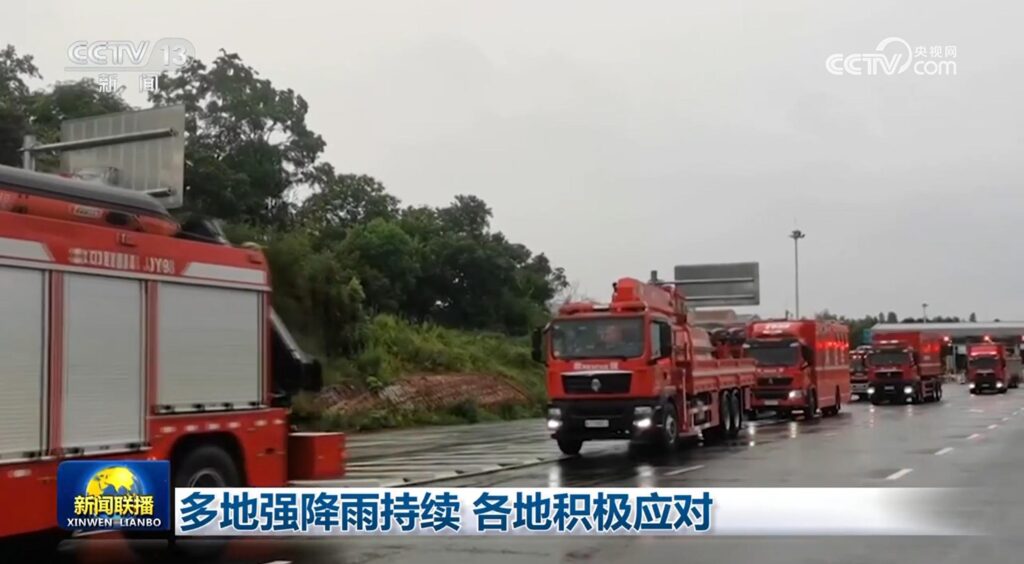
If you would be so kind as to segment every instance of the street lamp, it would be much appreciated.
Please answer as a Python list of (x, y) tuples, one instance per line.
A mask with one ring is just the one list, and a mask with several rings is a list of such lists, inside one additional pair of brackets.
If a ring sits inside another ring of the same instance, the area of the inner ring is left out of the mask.
[(800, 317), (799, 284), (799, 269), (798, 246), (799, 239), (805, 238), (806, 234), (798, 229), (794, 229), (788, 236), (794, 240), (794, 262), (795, 284), (795, 316), (798, 320)]
[(923, 322), (927, 323), (928, 319), (927, 318), (927, 309), (928, 305), (927, 303), (923, 303), (921, 304), (922, 308), (922, 312)]

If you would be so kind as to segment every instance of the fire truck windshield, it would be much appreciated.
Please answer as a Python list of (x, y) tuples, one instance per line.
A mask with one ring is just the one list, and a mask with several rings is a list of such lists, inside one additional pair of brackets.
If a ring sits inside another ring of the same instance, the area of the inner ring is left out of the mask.
[(552, 353), (555, 359), (633, 358), (640, 357), (644, 350), (643, 318), (639, 317), (606, 317), (602, 318), (576, 319), (555, 321), (552, 325)]
[(971, 357), (969, 363), (972, 368), (981, 369), (987, 369), (989, 370), (997, 368), (997, 359), (993, 356), (978, 356), (974, 357)]
[(884, 366), (905, 365), (911, 361), (911, 357), (908, 352), (900, 350), (893, 350), (889, 351), (877, 351), (870, 354), (869, 359), (870, 366)]
[(862, 356), (850, 356), (850, 367), (851, 371), (856, 372), (861, 372), (865, 371), (866, 367), (866, 359)]
[(796, 341), (776, 341), (768, 342), (748, 341), (747, 355), (755, 360), (757, 366), (793, 366), (799, 363), (800, 359), (800, 347)]

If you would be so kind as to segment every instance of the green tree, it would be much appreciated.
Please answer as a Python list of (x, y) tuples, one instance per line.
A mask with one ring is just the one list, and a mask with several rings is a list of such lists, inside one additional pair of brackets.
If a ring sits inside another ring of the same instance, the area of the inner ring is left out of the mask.
[(972, 312), (969, 317), (969, 322), (973, 322), (971, 323), (977, 322), (977, 317), (975, 313), (973, 312)]
[(886, 323), (898, 323), (898, 318), (896, 313), (892, 311), (889, 311), (886, 317)]
[(397, 220), (399, 213), (399, 199), (388, 193), (385, 187), (375, 179), (367, 175), (337, 174), (331, 164), (323, 163), (316, 166), (306, 174), (306, 182), (316, 191), (302, 203), (297, 219), (320, 240), (341, 241), (352, 227), (378, 219)]
[(0, 52), (0, 164), (11, 166), (21, 166), (21, 154), (19, 150), (22, 146), (24, 137), (30, 130), (30, 114), (28, 110), (30, 89), (26, 81), (33, 78), (42, 78), (31, 55), (19, 55), (13, 45), (8, 44)]
[(267, 225), (287, 225), (291, 212), (290, 193), (308, 172), (324, 149), (325, 143), (321, 136), (311, 131), (306, 124), (308, 103), (291, 89), (278, 89), (235, 54), (222, 51), (209, 67), (198, 60), (192, 60), (172, 76), (165, 73), (160, 77), (161, 89), (149, 95), (152, 102), (163, 105), (184, 104), (187, 112), (186, 169), (186, 212), (198, 212), (227, 220)]

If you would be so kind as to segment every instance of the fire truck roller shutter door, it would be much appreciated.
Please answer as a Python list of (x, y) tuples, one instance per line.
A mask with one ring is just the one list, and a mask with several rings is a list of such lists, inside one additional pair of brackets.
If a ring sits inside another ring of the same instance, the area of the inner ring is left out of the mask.
[(158, 323), (158, 406), (171, 406), (177, 411), (193, 410), (198, 405), (209, 409), (244, 408), (261, 403), (263, 335), (262, 294), (256, 291), (218, 288), (169, 283), (162, 283), (158, 290), (159, 310)]
[(143, 296), (142, 283), (134, 280), (67, 273), (64, 279), (65, 327), (64, 385), (62, 423), (63, 448), (80, 448), (87, 452), (96, 447), (114, 447), (140, 443), (144, 441), (143, 352), (142, 312)]
[(0, 357), (3, 361), (0, 396), (0, 460), (21, 458), (30, 453), (39, 453), (44, 449), (43, 438), (45, 346), (45, 276), (42, 271), (0, 266)]

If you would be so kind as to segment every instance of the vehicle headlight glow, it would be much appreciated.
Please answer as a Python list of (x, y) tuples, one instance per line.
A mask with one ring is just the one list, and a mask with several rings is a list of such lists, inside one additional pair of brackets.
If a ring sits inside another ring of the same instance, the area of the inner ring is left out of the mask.
[(868, 395), (872, 395), (874, 394), (876, 390), (873, 386), (869, 386), (868, 388), (867, 386), (866, 392)]
[(652, 420), (649, 418), (644, 418), (636, 421), (635, 426), (639, 429), (646, 429), (652, 426)]
[(912, 394), (914, 390), (912, 386), (905, 386), (903, 389), (903, 394), (908, 395)]
[(976, 383), (972, 382), (970, 383), (969, 384), (969, 389), (975, 389), (976, 387)]
[(795, 399), (799, 398), (803, 396), (803, 391), (801, 390), (791, 390), (788, 395), (789, 400), (790, 399)]
[(547, 425), (548, 429), (553, 430), (559, 429), (562, 423), (560, 420), (552, 419), (547, 421)]
[(998, 388), (1002, 388), (1003, 387), (1003, 383), (1001, 381), (997, 381), (996, 383), (996, 387)]

